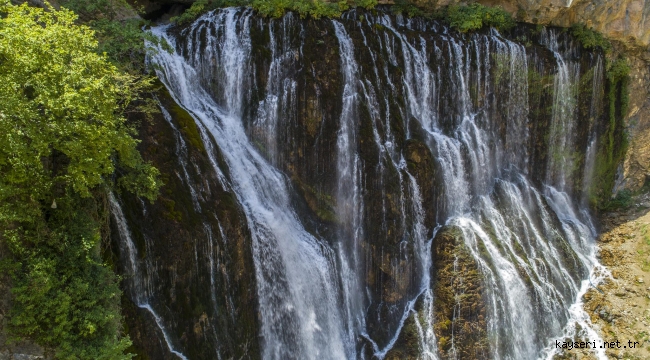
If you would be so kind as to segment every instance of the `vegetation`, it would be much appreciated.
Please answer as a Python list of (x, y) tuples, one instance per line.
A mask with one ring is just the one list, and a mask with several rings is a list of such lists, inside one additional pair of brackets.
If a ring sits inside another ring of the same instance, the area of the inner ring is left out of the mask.
[[(628, 85), (630, 68), (625, 58), (619, 58), (607, 65), (606, 79), (606, 104), (608, 111), (608, 120), (607, 127), (601, 137), (599, 149), (596, 159), (595, 174), (590, 196), (592, 206), (605, 210), (614, 208), (626, 199), (612, 200), (609, 194), (613, 188), (618, 167), (625, 157), (628, 145), (628, 140), (624, 128), (624, 123), (629, 103)], [(618, 143), (616, 139), (622, 139)]]
[[(302, 18), (311, 17), (317, 19), (324, 17), (339, 17), (343, 11), (348, 10), (350, 6), (347, 0), (342, 0), (330, 3), (320, 0), (198, 0), (188, 9), (182, 14), (169, 20), (175, 23), (180, 24), (188, 23), (194, 20), (204, 13), (213, 9), (230, 6), (249, 6), (259, 12), (262, 16), (269, 17), (280, 17), (289, 11), (295, 12)], [(369, 9), (375, 8), (377, 0), (356, 0), (353, 5)]]
[(590, 49), (601, 48), (602, 50), (607, 52), (611, 50), (612, 46), (610, 42), (599, 33), (593, 30), (588, 28), (582, 24), (575, 24), (571, 27), (570, 31), (574, 38), (578, 40), (585, 49)]
[[(317, 19), (324, 17), (331, 18), (340, 16), (343, 11), (348, 10), (351, 6), (349, 1), (343, 0), (336, 2), (326, 2), (322, 0), (197, 0), (182, 14), (170, 19), (172, 23), (181, 24), (189, 23), (210, 10), (230, 6), (250, 6), (263, 16), (268, 17), (280, 17), (289, 11), (296, 12), (302, 18), (310, 17)], [(462, 32), (474, 31), (487, 27), (493, 27), (501, 31), (506, 31), (514, 27), (515, 22), (511, 15), (500, 7), (489, 7), (474, 3), (466, 6), (453, 5), (448, 7), (443, 11), (432, 9), (423, 9), (406, 0), (396, 0), (391, 10), (397, 14), (404, 14), (410, 17), (416, 16), (440, 19), (446, 22), (453, 28)], [(377, 0), (355, 0), (352, 6), (368, 9), (373, 9), (377, 4)]]
[(222, 7), (235, 6), (242, 6), (250, 4), (247, 0), (198, 0), (191, 5), (184, 13), (178, 16), (170, 18), (171, 23), (183, 24), (191, 22), (200, 16), (208, 11), (218, 8)]
[[(146, 52), (151, 50), (146, 47), (145, 41), (159, 46), (161, 40), (148, 32), (141, 30), (150, 23), (136, 16), (138, 10), (133, 8), (124, 0), (64, 0), (59, 3), (64, 7), (77, 13), (81, 22), (94, 30), (99, 43), (96, 51), (101, 54), (106, 53), (111, 62), (120, 68), (133, 74), (143, 74)], [(170, 48), (165, 42), (163, 47)]]
[(392, 7), (392, 12), (398, 14), (403, 14), (409, 17), (414, 17), (418, 16), (425, 17), (434, 17), (434, 14), (437, 15), (436, 13), (428, 12), (416, 6), (407, 0), (396, 0), (394, 5)]
[[(159, 186), (158, 171), (143, 160), (136, 148), (135, 129), (127, 124), (123, 114), (135, 110), (144, 90), (150, 88), (151, 80), (120, 70), (106, 54), (100, 54), (101, 48), (91, 27), (75, 24), (77, 17), (72, 11), (10, 5), (9, 0), (0, 0), (0, 235), (1, 245), (9, 249), (11, 257), (2, 261), (2, 268), (11, 275), (13, 283), (13, 301), (8, 326), (14, 338), (28, 337), (40, 344), (55, 349), (57, 359), (112, 359), (131, 358), (123, 352), (130, 344), (129, 338), (121, 333), (120, 296), (117, 277), (101, 260), (101, 240), (107, 225), (106, 192), (111, 188), (124, 189), (152, 200), (156, 199)], [(104, 3), (87, 1), (87, 10)]]
[(465, 32), (478, 30), (484, 27), (493, 27), (501, 31), (506, 31), (514, 27), (516, 23), (510, 14), (506, 11), (499, 7), (488, 7), (476, 3), (465, 6), (461, 6), (453, 5), (448, 7), (446, 15), (446, 19), (449, 23), (451, 27), (461, 32)]
[(420, 8), (407, 0), (396, 0), (392, 8), (393, 13), (403, 14), (412, 17), (417, 16), (441, 20), (456, 30), (464, 33), (479, 30), (485, 27), (493, 27), (501, 31), (506, 31), (517, 25), (511, 14), (499, 7), (490, 7), (475, 3), (468, 5), (451, 5), (441, 10)]
[(301, 18), (311, 17), (317, 19), (324, 17), (330, 18), (335, 17), (339, 17), (343, 11), (348, 10), (349, 6), (346, 0), (341, 0), (334, 3), (327, 3), (321, 0), (253, 0), (251, 6), (262, 15), (268, 17), (279, 17), (288, 11), (293, 11), (299, 14)]

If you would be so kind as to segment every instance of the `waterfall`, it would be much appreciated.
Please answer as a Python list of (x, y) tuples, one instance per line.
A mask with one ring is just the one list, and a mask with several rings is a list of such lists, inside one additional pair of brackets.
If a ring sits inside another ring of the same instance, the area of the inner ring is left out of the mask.
[[(354, 10), (333, 21), (300, 20), (290, 13), (279, 19), (259, 19), (248, 9), (230, 8), (208, 13), (179, 31), (163, 25), (150, 30), (166, 40), (175, 49), (171, 54), (161, 49), (149, 57), (158, 75), (175, 100), (194, 117), (219, 180), (233, 190), (246, 217), (255, 267), (262, 359), (346, 359), (383, 358), (403, 344), (406, 331), (416, 339), (411, 345), (422, 359), (463, 359), (463, 329), (455, 325), (462, 318), (462, 293), (455, 294), (448, 340), (439, 338), (432, 248), (441, 229), (455, 228), (484, 285), (480, 295), (485, 307), (486, 358), (521, 359), (551, 357), (555, 350), (548, 345), (556, 339), (578, 335), (597, 339), (580, 301), (590, 282), (601, 278), (594, 248), (595, 230), (578, 188), (587, 189), (593, 168), (599, 118), (598, 97), (602, 92), (602, 58), (594, 60), (591, 124), (585, 136), (576, 133), (578, 111), (576, 86), (582, 73), (575, 48), (553, 30), (543, 29), (535, 49), (555, 62), (537, 62), (530, 47), (504, 37), (495, 30), (468, 35), (456, 34), (437, 22)], [(546, 164), (532, 163), (537, 156), (530, 123), (529, 72), (538, 67), (554, 75)], [(211, 228), (204, 224), (209, 254), (209, 280), (214, 292), (216, 280)], [(192, 197), (197, 213), (207, 207), (192, 189)], [(457, 257), (452, 268), (461, 283), (463, 270)], [(333, 216), (321, 216), (316, 207), (326, 206)], [(134, 254), (135, 249), (124, 236), (125, 252)], [(181, 180), (188, 182), (184, 159)], [(337, 77), (324, 78), (326, 71), (336, 72)], [(315, 177), (309, 169), (321, 171)]]
[[(264, 158), (248, 139), (241, 118), (244, 89), (242, 79), (247, 72), (246, 48), (250, 42), (246, 32), (251, 13), (232, 8), (205, 16), (189, 31), (200, 34), (204, 29), (224, 32), (224, 49), (218, 46), (210, 47), (188, 54), (193, 59), (189, 62), (179, 55), (159, 52), (155, 60), (163, 68), (158, 75), (179, 100), (214, 137), (228, 164), (235, 192), (246, 214), (253, 239), (253, 252), (257, 274), (259, 309), (262, 318), (263, 358), (341, 359), (347, 357), (349, 345), (345, 343), (338, 300), (339, 296), (333, 268), (333, 250), (305, 230), (291, 206), (285, 177)], [(218, 76), (225, 86), (220, 105), (206, 92), (194, 84), (201, 84), (198, 72), (189, 63), (201, 64), (203, 72), (207, 72), (206, 64), (200, 62), (202, 58), (215, 59), (220, 68)], [(165, 34), (164, 27), (153, 30), (172, 44), (177, 43)], [(243, 25), (244, 31), (235, 33)]]
[[(565, 59), (573, 54), (574, 49), (568, 44), (560, 44), (557, 32), (553, 29), (543, 29), (541, 35), (541, 43), (546, 46), (553, 52), (557, 65), (557, 72), (554, 83), (554, 98), (549, 145), (552, 152), (549, 160), (547, 182), (556, 186), (560, 191), (568, 191), (567, 179), (575, 169), (576, 155), (574, 148), (575, 116), (577, 97), (577, 86), (579, 70), (579, 63)], [(562, 46), (566, 55), (560, 53), (560, 45)]]
[(356, 120), (360, 98), (358, 91), (359, 82), (358, 67), (354, 58), (354, 46), (341, 23), (334, 21), (335, 33), (339, 42), (339, 46), (341, 57), (341, 70), (343, 74), (344, 84), (340, 122), (337, 140), (337, 169), (338, 173), (337, 186), (337, 209), (336, 213), (341, 222), (338, 252), (341, 265), (341, 276), (348, 328), (348, 339), (353, 342), (357, 333), (365, 332), (363, 288), (361, 281), (363, 277), (359, 249), (359, 240), (363, 238), (362, 215), (361, 178), (360, 159), (356, 148), (357, 140)]
[(149, 303), (151, 291), (149, 282), (147, 277), (141, 273), (139, 265), (137, 251), (121, 207), (119, 203), (112, 193), (109, 193), (108, 199), (111, 212), (115, 220), (120, 238), (120, 244), (124, 247), (120, 250), (126, 255), (129, 272), (130, 288), (133, 294), (132, 297), (137, 307), (144, 309), (150, 313), (161, 332), (165, 343), (169, 351), (181, 359), (188, 360), (188, 358), (180, 352), (172, 345), (172, 341), (164, 324), (163, 320), (156, 312)]

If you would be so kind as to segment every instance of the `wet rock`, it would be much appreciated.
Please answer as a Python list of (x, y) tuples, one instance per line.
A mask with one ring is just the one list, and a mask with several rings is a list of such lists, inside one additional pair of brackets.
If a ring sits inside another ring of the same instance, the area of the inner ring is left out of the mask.
[(434, 275), (431, 286), (434, 290), (436, 323), (434, 327), (439, 343), (439, 351), (442, 358), (447, 358), (452, 356), (449, 352), (452, 345), (452, 338), (454, 348), (459, 358), (468, 359), (481, 359), (489, 354), (487, 334), (486, 311), (483, 294), (484, 289), (483, 278), (477, 264), (469, 252), (464, 242), (461, 230), (454, 227), (444, 227), (437, 234), (433, 241), (432, 249), (433, 253)]

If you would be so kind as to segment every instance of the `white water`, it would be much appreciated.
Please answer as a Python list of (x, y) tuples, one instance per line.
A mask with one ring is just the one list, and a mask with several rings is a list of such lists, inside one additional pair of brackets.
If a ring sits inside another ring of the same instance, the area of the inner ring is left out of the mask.
[(339, 49), (341, 56), (341, 70), (344, 79), (343, 100), (337, 142), (337, 165), (338, 175), (337, 206), (336, 213), (340, 223), (338, 255), (341, 266), (340, 275), (343, 288), (345, 315), (347, 321), (348, 339), (353, 344), (358, 333), (365, 333), (365, 305), (363, 279), (364, 275), (360, 255), (360, 242), (364, 236), (362, 227), (363, 217), (362, 211), (363, 207), (361, 192), (361, 175), (360, 160), (356, 147), (358, 142), (357, 137), (357, 114), (360, 98), (358, 91), (360, 83), (357, 65), (354, 56), (354, 47), (342, 24), (333, 20), (336, 35), (339, 40)]

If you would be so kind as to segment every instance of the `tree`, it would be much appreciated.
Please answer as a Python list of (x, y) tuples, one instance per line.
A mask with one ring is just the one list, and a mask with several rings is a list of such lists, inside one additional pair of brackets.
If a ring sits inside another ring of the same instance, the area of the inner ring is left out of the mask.
[(0, 0), (0, 240), (11, 250), (12, 258), (2, 266), (12, 274), (14, 299), (8, 326), (16, 337), (29, 337), (46, 346), (56, 348), (58, 358), (106, 359), (129, 358), (123, 351), (131, 342), (120, 333), (121, 316), (119, 309), (120, 293), (116, 276), (101, 260), (100, 248), (101, 230), (107, 217), (104, 202), (107, 191), (116, 185), (153, 201), (160, 186), (157, 170), (143, 160), (136, 148), (135, 129), (126, 122), (123, 113), (136, 100), (148, 81), (120, 71), (103, 55), (97, 53), (98, 44), (93, 31), (89, 27), (75, 25), (76, 15), (70, 11), (11, 5), (8, 0)]

